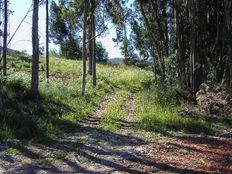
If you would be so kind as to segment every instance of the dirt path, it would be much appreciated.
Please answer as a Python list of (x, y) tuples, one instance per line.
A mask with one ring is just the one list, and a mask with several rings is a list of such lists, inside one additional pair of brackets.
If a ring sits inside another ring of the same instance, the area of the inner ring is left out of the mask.
[[(8, 141), (0, 144), (0, 173), (17, 173), (30, 174), (34, 173), (38, 174), (55, 173), (134, 173), (214, 173), (230, 173), (230, 165), (232, 161), (232, 156), (230, 160), (232, 146), (228, 140), (220, 139), (215, 139), (207, 137), (192, 137), (176, 136), (167, 134), (161, 137), (157, 133), (142, 131), (135, 131), (132, 127), (138, 121), (135, 116), (135, 107), (134, 100), (135, 94), (130, 94), (124, 102), (129, 114), (119, 121), (121, 126), (117, 133), (104, 132), (99, 125), (104, 110), (110, 101), (115, 99), (116, 93), (109, 93), (103, 100), (97, 108), (94, 114), (87, 119), (79, 123), (73, 131), (58, 138), (48, 145), (34, 144), (26, 146), (20, 142)], [(224, 168), (217, 168), (211, 169), (209, 165), (207, 169), (203, 170), (202, 165), (208, 162), (211, 163), (212, 161), (218, 164)], [(9, 153), (9, 146), (15, 147), (16, 146), (20, 147), (21, 152), (17, 154)], [(207, 153), (216, 159), (208, 158)], [(201, 140), (205, 140), (209, 138), (210, 143)], [(221, 161), (224, 162), (222, 166)]]
[[(145, 166), (146, 160), (138, 157), (133, 152), (136, 146), (145, 143), (144, 140), (136, 136), (117, 133), (111, 133), (101, 130), (99, 123), (103, 112), (109, 102), (115, 98), (115, 93), (109, 93), (103, 100), (93, 115), (78, 124), (73, 132), (67, 133), (53, 141), (51, 144), (47, 145), (35, 144), (27, 146), (13, 141), (5, 142), (1, 144), (0, 165), (0, 173), (8, 172), (9, 173), (79, 173), (118, 173), (116, 172), (125, 173), (144, 173), (141, 166)], [(20, 146), (22, 152), (17, 154), (10, 154), (6, 153), (9, 146), (16, 146)], [(128, 118), (132, 116), (133, 107), (132, 100), (134, 98), (128, 98), (126, 101), (128, 108), (130, 109)], [(131, 120), (127, 122), (129, 120), (120, 120), (124, 123), (134, 124)], [(129, 127), (122, 126), (123, 128), (129, 129)], [(139, 167), (137, 163), (141, 163)]]

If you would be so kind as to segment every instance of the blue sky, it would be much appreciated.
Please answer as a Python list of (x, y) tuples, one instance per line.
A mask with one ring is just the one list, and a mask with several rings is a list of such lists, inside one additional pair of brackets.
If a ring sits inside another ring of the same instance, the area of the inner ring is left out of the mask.
[[(13, 49), (20, 50), (27, 50), (28, 53), (31, 53), (32, 49), (31, 42), (31, 19), (32, 13), (30, 13), (26, 20), (27, 21), (23, 23), (11, 42), (10, 47)], [(25, 16), (26, 12), (29, 8), (31, 6), (32, 0), (11, 0), (10, 3), (10, 10), (14, 11), (14, 12), (10, 17), (10, 35), (12, 35), (18, 26), (23, 17)], [(122, 57), (119, 48), (115, 46), (117, 45), (111, 39), (116, 37), (115, 29), (111, 29), (108, 33), (104, 38), (100, 37), (96, 40), (101, 41), (104, 46), (109, 54), (109, 57), (112, 58), (118, 57)], [(45, 7), (40, 7), (39, 25), (40, 37), (40, 44), (44, 46), (45, 38)], [(51, 42), (50, 47), (50, 49), (58, 49), (59, 47)]]

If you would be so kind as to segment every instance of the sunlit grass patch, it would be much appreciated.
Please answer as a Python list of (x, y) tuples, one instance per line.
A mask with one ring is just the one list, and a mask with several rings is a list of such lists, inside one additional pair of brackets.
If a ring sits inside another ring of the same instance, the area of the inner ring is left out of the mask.
[(138, 93), (136, 100), (136, 113), (140, 120), (138, 127), (141, 128), (153, 131), (183, 131), (191, 133), (198, 133), (205, 132), (209, 133), (212, 129), (212, 125), (210, 123), (203, 119), (199, 118), (192, 118), (189, 116), (182, 116), (180, 115), (180, 111), (181, 109), (186, 107), (187, 104), (182, 104), (178, 105), (174, 104), (161, 104), (157, 102), (155, 90), (151, 89), (148, 89), (143, 92)]
[(98, 74), (99, 74), (99, 78), (104, 78), (108, 80), (108, 82), (119, 88), (121, 88), (126, 90), (133, 91), (131, 92), (142, 90), (143, 84), (143, 83), (153, 79), (153, 75), (152, 72), (143, 70), (137, 67), (130, 67), (123, 65), (118, 66), (108, 65), (99, 65)]
[(19, 148), (15, 148), (11, 147), (12, 148), (8, 148), (6, 151), (6, 155), (17, 155), (21, 154), (21, 150)]
[(124, 104), (126, 99), (128, 95), (128, 91), (117, 91), (116, 93), (116, 97), (109, 103), (103, 113), (103, 117), (101, 121), (101, 125), (103, 129), (107, 131), (110, 131), (114, 132), (120, 128), (120, 124), (118, 122), (119, 119), (121, 119), (127, 115), (127, 110)]

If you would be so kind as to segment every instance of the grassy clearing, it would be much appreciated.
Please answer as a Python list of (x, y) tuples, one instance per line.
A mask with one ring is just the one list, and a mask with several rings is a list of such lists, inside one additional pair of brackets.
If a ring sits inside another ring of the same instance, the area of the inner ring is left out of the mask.
[(121, 119), (127, 115), (127, 109), (124, 104), (125, 104), (125, 100), (126, 100), (129, 93), (128, 91), (121, 90), (116, 92), (116, 97), (109, 103), (104, 111), (103, 115), (103, 119), (101, 121), (101, 126), (104, 130), (113, 132), (117, 131), (120, 127), (120, 125), (118, 122), (119, 119)]
[(81, 61), (69, 60), (58, 58), (51, 58), (51, 77), (48, 84), (44, 78), (45, 74), (44, 58), (41, 58), (40, 65), (40, 96), (36, 99), (31, 98), (29, 94), (30, 85), (31, 57), (23, 56), (9, 57), (9, 64), (8, 77), (2, 88), (5, 110), (0, 112), (0, 138), (13, 138), (30, 139), (44, 141), (51, 139), (61, 132), (72, 128), (77, 120), (81, 120), (88, 116), (92, 113), (94, 108), (99, 102), (105, 94), (115, 88), (122, 90), (126, 90), (137, 91), (142, 89), (143, 84), (151, 79), (152, 73), (138, 69), (140, 68), (123, 66), (97, 65), (97, 74), (98, 82), (96, 89), (93, 88), (91, 84), (91, 77), (87, 75), (86, 96), (82, 97), (80, 92), (81, 82)]
[(140, 122), (138, 127), (144, 129), (154, 131), (183, 131), (189, 133), (211, 133), (220, 129), (231, 127), (229, 120), (231, 120), (231, 116), (227, 117), (227, 121), (221, 122), (213, 122), (208, 120), (203, 117), (196, 117), (184, 116), (186, 117), (180, 115), (180, 110), (187, 107), (191, 107), (191, 105), (183, 102), (181, 104), (180, 100), (176, 103), (177, 100), (170, 98), (170, 94), (173, 94), (173, 89), (171, 89), (165, 93), (164, 88), (160, 88), (156, 86), (149, 88), (143, 90), (145, 91), (140, 91), (136, 97), (136, 111), (139, 118)]

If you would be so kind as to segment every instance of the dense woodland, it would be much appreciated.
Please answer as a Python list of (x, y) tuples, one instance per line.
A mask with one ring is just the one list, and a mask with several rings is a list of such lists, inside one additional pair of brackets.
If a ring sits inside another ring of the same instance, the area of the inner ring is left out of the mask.
[[(52, 2), (52, 14), (51, 30), (52, 36), (61, 46), (61, 50), (66, 50), (68, 44), (72, 45), (72, 41), (79, 39), (79, 43), (76, 41), (72, 47), (77, 48), (77, 57), (81, 57), (78, 53), (80, 54), (81, 43), (80, 39), (83, 39), (78, 31), (82, 29), (81, 24), (84, 7), (87, 11), (87, 17), (86, 21), (87, 33), (86, 37), (88, 41), (95, 37), (95, 29), (99, 32), (103, 31), (107, 20), (110, 20), (116, 27), (118, 37), (113, 40), (117, 43), (120, 43), (120, 47), (125, 60), (129, 64), (142, 64), (146, 62), (144, 66), (151, 65), (155, 74), (159, 76), (162, 81), (168, 78), (173, 78), (192, 89), (193, 93), (197, 91), (201, 83), (208, 81), (231, 86), (231, 52), (231, 44), (230, 40), (231, 26), (231, 5), (229, 1), (193, 1), (189, 0), (169, 1), (156, 1), (142, 0), (133, 2), (132, 7), (128, 7), (127, 1), (99, 1), (95, 2), (87, 1), (86, 8), (81, 2), (61, 1), (57, 4)], [(89, 53), (92, 53), (91, 44), (87, 44)], [(68, 31), (67, 28), (74, 28)]]
[[(49, 173), (109, 173), (113, 172), (132, 173), (154, 173), (158, 172), (179, 173), (232, 173), (232, 137), (232, 98), (231, 94), (232, 82), (232, 1), (228, 0), (57, 0), (31, 0), (31, 6), (13, 34), (9, 35), (9, 17), (15, 13), (11, 9), (11, 0), (0, 0), (0, 20), (1, 27), (0, 38), (3, 42), (1, 47), (0, 104), (0, 172), (15, 173), (33, 173), (45, 171)], [(32, 56), (18, 51), (11, 52), (9, 45), (26, 18), (31, 20), (31, 36)], [(120, 49), (124, 64), (120, 65), (110, 65), (107, 51), (103, 44), (98, 41), (98, 37), (107, 37), (108, 31), (116, 30), (116, 38), (109, 38), (109, 42), (114, 42)], [(39, 13), (42, 8), (46, 10), (45, 31), (46, 41), (43, 48), (41, 45), (39, 27)], [(59, 50), (51, 50), (49, 46), (51, 42), (59, 46)]]

